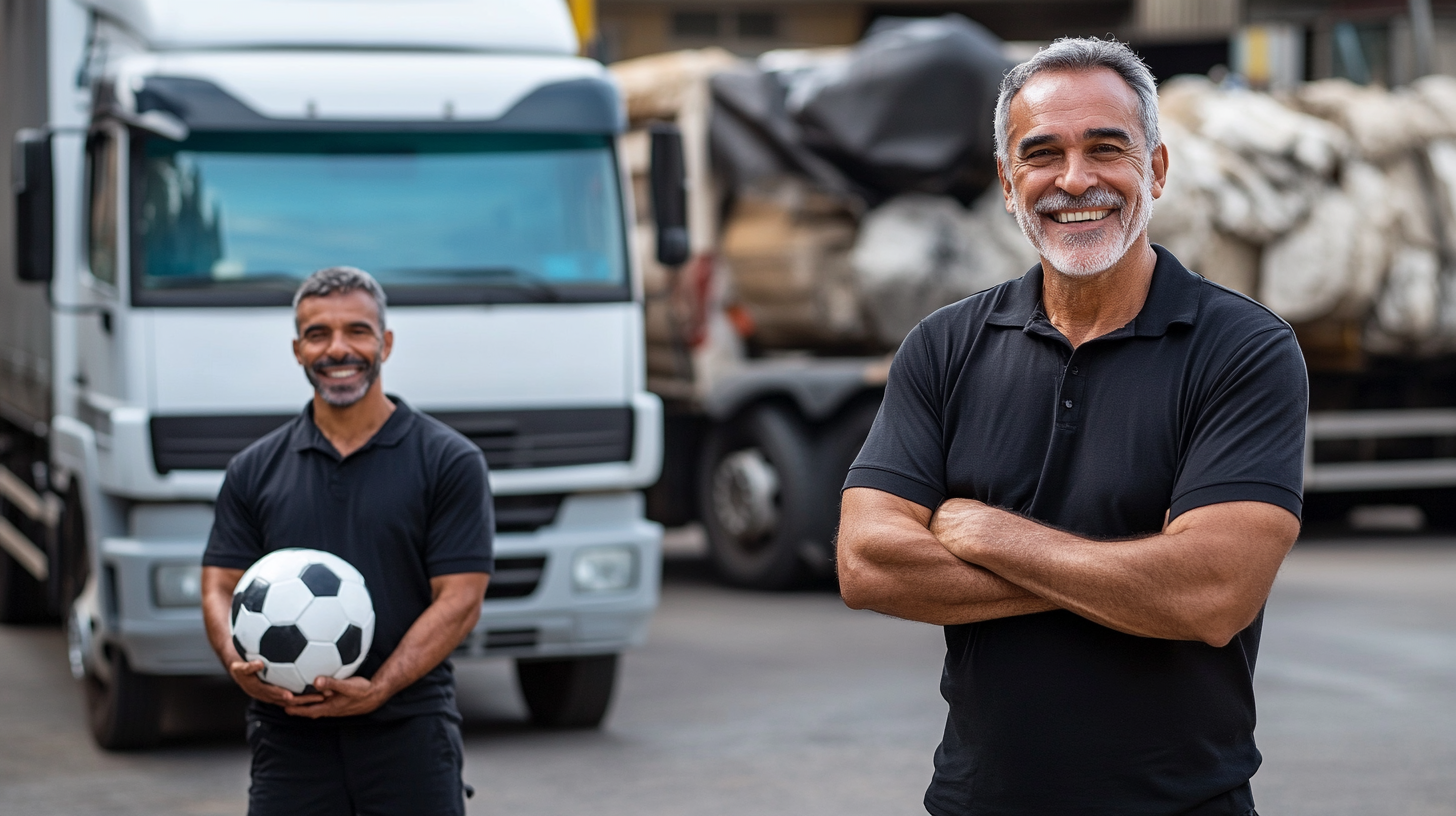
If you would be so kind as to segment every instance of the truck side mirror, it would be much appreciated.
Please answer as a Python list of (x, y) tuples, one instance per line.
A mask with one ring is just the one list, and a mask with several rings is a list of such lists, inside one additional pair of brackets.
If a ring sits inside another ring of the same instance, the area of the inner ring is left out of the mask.
[(21, 281), (50, 282), (53, 272), (54, 221), (52, 142), (50, 132), (36, 129), (23, 129), (16, 133), (13, 148), (12, 184), (15, 207), (16, 266), (17, 276)]
[(671, 267), (680, 266), (688, 260), (690, 252), (687, 217), (686, 175), (681, 131), (673, 124), (655, 123), (650, 126), (650, 183), (653, 215), (656, 235), (656, 258), (661, 265)]

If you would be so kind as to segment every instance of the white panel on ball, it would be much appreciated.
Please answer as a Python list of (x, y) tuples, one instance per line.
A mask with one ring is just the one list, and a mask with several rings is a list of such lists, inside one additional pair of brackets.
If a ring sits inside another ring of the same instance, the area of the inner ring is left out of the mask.
[(298, 672), (311, 685), (315, 679), (321, 676), (333, 676), (342, 666), (337, 650), (333, 643), (309, 643), (295, 662)]
[(269, 684), (279, 686), (295, 693), (302, 693), (307, 685), (297, 667), (293, 664), (276, 664), (266, 667), (262, 679)]
[(333, 644), (344, 632), (349, 622), (337, 597), (320, 597), (314, 599), (297, 619), (297, 625), (305, 637), (311, 642)]
[(308, 606), (313, 599), (313, 594), (301, 580), (294, 578), (271, 584), (268, 590), (262, 612), (270, 624), (275, 626), (293, 623)]
[[(260, 640), (263, 634), (269, 627), (268, 619), (263, 615), (243, 608), (239, 610), (237, 618), (233, 625), (233, 635), (241, 643), (248, 654), (256, 656), (259, 650)], [(245, 655), (244, 660), (249, 658)]]
[(374, 614), (371, 597), (366, 589), (362, 585), (346, 583), (340, 586), (338, 599), (344, 613), (350, 622), (367, 630), (371, 630), (374, 622)]

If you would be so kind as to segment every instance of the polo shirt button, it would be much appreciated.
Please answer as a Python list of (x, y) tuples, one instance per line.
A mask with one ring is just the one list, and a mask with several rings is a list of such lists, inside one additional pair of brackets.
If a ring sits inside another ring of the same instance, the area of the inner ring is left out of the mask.
[(1072, 366), (1071, 371), (1072, 374), (1075, 375), (1079, 374), (1079, 367), (1077, 366)]
[(1070, 400), (1065, 400), (1063, 404), (1065, 408), (1070, 409), (1073, 407), (1073, 402)]

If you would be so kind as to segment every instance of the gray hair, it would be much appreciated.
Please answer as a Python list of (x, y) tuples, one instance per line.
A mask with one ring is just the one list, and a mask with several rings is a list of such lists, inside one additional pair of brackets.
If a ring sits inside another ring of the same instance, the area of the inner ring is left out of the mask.
[(1149, 155), (1161, 142), (1158, 120), (1158, 100), (1156, 82), (1147, 65), (1125, 44), (1113, 39), (1105, 40), (1093, 38), (1061, 38), (1011, 70), (1003, 77), (995, 115), (995, 135), (997, 158), (1004, 164), (1009, 162), (1009, 108), (1014, 97), (1033, 76), (1044, 71), (1087, 71), (1103, 68), (1115, 71), (1137, 94), (1142, 129)]
[(381, 285), (370, 275), (362, 270), (347, 266), (336, 266), (319, 270), (310, 275), (299, 287), (293, 299), (293, 306), (295, 313), (303, 299), (311, 297), (322, 297), (337, 293), (341, 294), (356, 291), (363, 291), (370, 295), (376, 304), (381, 332), (385, 327), (385, 316), (387, 297)]

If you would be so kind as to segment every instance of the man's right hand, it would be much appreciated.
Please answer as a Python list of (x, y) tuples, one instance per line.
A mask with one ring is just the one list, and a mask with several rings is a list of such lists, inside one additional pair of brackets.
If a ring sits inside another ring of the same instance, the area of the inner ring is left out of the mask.
[(323, 694), (295, 694), (286, 689), (266, 683), (258, 676), (266, 666), (262, 660), (247, 662), (236, 660), (228, 663), (228, 670), (232, 678), (246, 694), (257, 700), (282, 707), (304, 705), (321, 702), (325, 699)]

